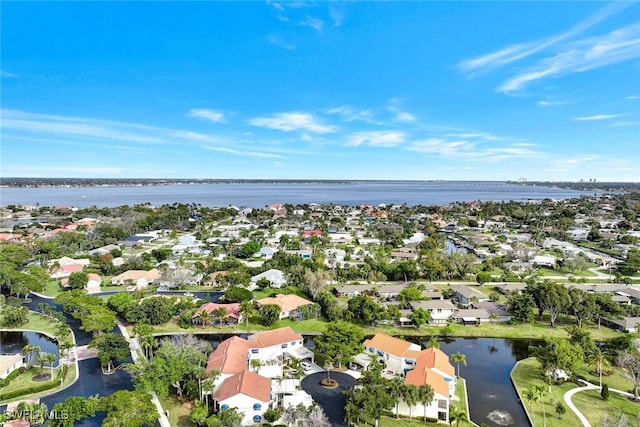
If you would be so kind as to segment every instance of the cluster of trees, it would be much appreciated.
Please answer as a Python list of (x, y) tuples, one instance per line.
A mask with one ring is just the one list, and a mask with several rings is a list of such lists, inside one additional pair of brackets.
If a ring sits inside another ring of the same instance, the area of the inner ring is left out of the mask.
[(158, 418), (158, 412), (151, 399), (151, 395), (143, 391), (137, 391), (120, 390), (108, 396), (101, 397), (97, 395), (86, 397), (73, 396), (54, 405), (53, 409), (55, 413), (67, 415), (63, 417), (56, 417), (50, 421), (53, 427), (73, 427), (77, 421), (95, 416), (97, 412), (103, 411), (107, 413), (102, 425), (112, 427), (140, 427), (154, 425)]
[(62, 304), (65, 312), (70, 313), (72, 317), (80, 320), (81, 324), (80, 328), (85, 331), (99, 334), (114, 329), (116, 325), (116, 313), (108, 308), (104, 301), (100, 297), (88, 295), (83, 290), (75, 290), (59, 294), (54, 300), (57, 304)]
[(351, 388), (345, 392), (347, 399), (345, 406), (345, 423), (360, 425), (364, 423), (375, 426), (382, 415), (391, 411), (395, 405), (396, 413), (398, 417), (398, 406), (400, 401), (405, 402), (411, 410), (418, 403), (425, 406), (424, 421), (427, 422), (426, 408), (435, 398), (434, 392), (430, 385), (426, 384), (419, 387), (411, 384), (405, 384), (402, 378), (387, 379), (382, 376), (382, 365), (378, 363), (371, 363), (359, 380), (359, 386)]
[(113, 310), (124, 320), (130, 323), (135, 324), (142, 323), (152, 325), (158, 325), (166, 323), (175, 316), (188, 318), (187, 326), (191, 324), (191, 316), (199, 304), (191, 298), (168, 297), (162, 296), (148, 296), (146, 297), (142, 294), (132, 294), (123, 292), (112, 295), (109, 299), (107, 305)]
[[(524, 324), (534, 320), (536, 308), (540, 320), (546, 314), (552, 327), (555, 327), (558, 317), (563, 314), (573, 316), (579, 327), (585, 321), (598, 323), (599, 328), (602, 316), (607, 316), (615, 318), (624, 315), (624, 308), (612, 300), (612, 295), (607, 293), (589, 293), (580, 289), (569, 287), (547, 279), (541, 282), (530, 281), (522, 293), (509, 296), (507, 305), (515, 320)], [(633, 305), (628, 308), (633, 311)]]

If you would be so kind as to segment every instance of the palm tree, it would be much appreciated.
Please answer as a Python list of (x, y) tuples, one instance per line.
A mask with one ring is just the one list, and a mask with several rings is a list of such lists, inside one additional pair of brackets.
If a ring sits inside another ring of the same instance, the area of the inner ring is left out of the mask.
[(70, 359), (70, 355), (69, 350), (73, 348), (75, 344), (71, 341), (65, 340), (59, 346), (59, 348), (61, 355), (66, 353), (66, 358), (67, 362), (70, 362), (69, 357)]
[(390, 392), (394, 399), (396, 412), (396, 418), (398, 418), (399, 403), (401, 399), (404, 385), (404, 381), (399, 377), (395, 377), (389, 382), (390, 388)]
[(602, 388), (602, 376), (604, 368), (610, 368), (611, 364), (604, 354), (603, 354), (599, 348), (596, 348), (587, 358), (587, 362), (592, 366), (594, 366), (599, 374), (599, 384), (601, 390)]
[(410, 418), (412, 417), (412, 412), (413, 406), (415, 406), (419, 399), (418, 394), (418, 387), (413, 384), (405, 384), (402, 392), (402, 396), (405, 403), (409, 406)]
[(211, 319), (211, 314), (208, 310), (204, 309), (203, 310), (202, 309), (198, 315), (200, 321), (203, 326), (205, 326)]
[(213, 315), (214, 318), (218, 319), (220, 327), (221, 325), (222, 327), (223, 322), (227, 315), (227, 310), (223, 307), (219, 307), (218, 309), (214, 310)]
[(42, 353), (39, 358), (45, 361), (43, 362), (50, 366), (51, 373), (50, 375), (51, 377), (51, 381), (53, 381), (53, 376), (54, 364), (57, 359), (58, 358), (56, 354), (52, 353)]
[(461, 363), (466, 366), (467, 364), (466, 360), (466, 356), (458, 351), (458, 352), (455, 353), (451, 355), (451, 361), (457, 364), (458, 369), (457, 370), (457, 376), (460, 377), (460, 373), (459, 371), (460, 367), (460, 363)]
[(461, 421), (467, 421), (468, 419), (467, 413), (465, 409), (458, 407), (454, 405), (450, 407), (449, 412), (449, 422), (451, 425), (454, 421), (456, 422), (456, 426), (460, 426), (459, 425)]
[(241, 301), (240, 305), (240, 309), (245, 319), (245, 324), (248, 325), (249, 321), (249, 317), (250, 317), (254, 310), (254, 306), (252, 301), (248, 300), (244, 300), (246, 301)]
[(437, 337), (434, 335), (435, 336), (430, 336), (430, 337), (427, 343), (427, 348), (434, 348), (439, 349), (440, 347), (440, 345)]
[(532, 423), (535, 427), (535, 410), (533, 404), (537, 402), (539, 399), (539, 397), (535, 391), (531, 388), (528, 388), (524, 390), (523, 394), (524, 398), (530, 402), (531, 406)]
[(546, 427), (546, 415), (544, 405), (544, 398), (546, 391), (546, 389), (544, 385), (536, 385), (534, 388), (534, 394), (535, 392), (538, 396), (542, 406), (543, 418), (543, 427)]
[(418, 387), (418, 400), (422, 403), (424, 411), (424, 421), (426, 424), (427, 412), (427, 408), (433, 401), (435, 396), (433, 388), (428, 384), (423, 384)]
[(27, 358), (27, 364), (26, 369), (30, 369), (36, 361), (41, 351), (41, 349), (38, 345), (28, 344), (22, 348), (22, 354)]

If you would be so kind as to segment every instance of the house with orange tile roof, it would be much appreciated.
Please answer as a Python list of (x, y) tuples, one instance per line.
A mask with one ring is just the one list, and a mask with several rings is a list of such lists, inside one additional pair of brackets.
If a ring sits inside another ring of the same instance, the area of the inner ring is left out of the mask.
[(269, 297), (258, 300), (256, 302), (258, 306), (272, 304), (278, 305), (281, 309), (279, 319), (287, 318), (298, 319), (301, 317), (300, 308), (309, 305), (313, 305), (313, 302), (294, 294), (279, 294), (274, 297)]
[(261, 423), (264, 413), (270, 407), (271, 397), (271, 380), (247, 370), (243, 370), (229, 377), (215, 390), (213, 394), (215, 410), (224, 410), (232, 408), (237, 408), (238, 412), (244, 415), (241, 425), (248, 425)]
[(365, 351), (353, 359), (352, 367), (363, 369), (372, 361), (376, 361), (384, 365), (383, 374), (405, 378), (405, 384), (413, 384), (417, 386), (428, 384), (433, 389), (435, 398), (428, 406), (418, 403), (410, 407), (403, 401), (398, 404), (398, 412), (407, 415), (426, 414), (427, 417), (447, 422), (450, 402), (455, 393), (456, 376), (454, 368), (449, 361), (449, 357), (442, 350), (435, 348), (421, 349), (420, 345), (384, 334), (377, 334), (372, 338), (364, 341)]
[[(274, 407), (288, 399), (310, 406), (313, 402), (310, 396), (299, 388), (299, 379), (282, 381), (285, 358), (313, 358), (313, 353), (304, 347), (302, 335), (295, 333), (290, 327), (255, 333), (246, 339), (235, 336), (224, 341), (209, 355), (206, 371), (208, 375), (214, 370), (220, 372), (212, 394), (218, 409), (237, 408), (245, 415), (245, 422), (252, 423), (254, 419), (259, 422), (264, 411), (270, 407)], [(278, 378), (277, 383), (272, 384), (272, 378)], [(256, 390), (248, 390), (254, 386)]]

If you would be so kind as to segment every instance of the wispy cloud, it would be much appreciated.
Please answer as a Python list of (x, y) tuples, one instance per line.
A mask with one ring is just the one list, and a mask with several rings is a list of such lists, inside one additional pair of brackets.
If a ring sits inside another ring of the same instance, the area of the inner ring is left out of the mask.
[(263, 127), (284, 131), (286, 132), (302, 130), (317, 133), (331, 133), (336, 131), (335, 126), (321, 124), (312, 114), (296, 112), (286, 112), (277, 114), (272, 117), (262, 117), (250, 119), (249, 122), (252, 126)]
[(202, 118), (210, 121), (218, 123), (222, 123), (226, 122), (225, 116), (223, 112), (207, 109), (190, 109), (188, 116), (193, 117)]
[(537, 106), (543, 107), (556, 106), (565, 105), (571, 103), (568, 101), (549, 101), (541, 100), (536, 103)]
[(635, 100), (640, 99), (640, 96), (638, 95), (630, 95), (632, 96), (628, 96), (624, 99), (631, 100)]
[(596, 114), (598, 115), (585, 116), (575, 117), (574, 120), (579, 121), (594, 121), (607, 120), (615, 118), (620, 117), (620, 115), (604, 114)]
[(358, 132), (351, 135), (348, 139), (347, 145), (352, 146), (368, 145), (382, 147), (394, 147), (403, 143), (405, 137), (402, 132), (394, 131), (372, 131), (370, 132)]
[(329, 5), (329, 14), (333, 22), (333, 27), (341, 27), (345, 20), (345, 15), (344, 10), (339, 3), (333, 3)]
[(316, 18), (307, 14), (306, 14), (304, 19), (300, 22), (300, 25), (305, 26), (311, 27), (312, 28), (319, 32), (323, 31), (324, 26), (324, 22), (322, 19)]
[(283, 159), (286, 157), (270, 153), (251, 151), (241, 151), (223, 147), (208, 146), (204, 146), (205, 149), (212, 151), (220, 152), (240, 156), (251, 157), (264, 158), (279, 159)]
[(284, 40), (283, 38), (277, 35), (273, 34), (272, 34), (267, 37), (268, 42), (272, 44), (288, 50), (294, 50), (296, 49), (296, 45)]
[(333, 115), (339, 115), (343, 120), (348, 122), (357, 121), (363, 121), (369, 123), (375, 123), (374, 114), (372, 110), (366, 109), (359, 110), (347, 105), (337, 107), (326, 110), (326, 114)]
[(544, 153), (536, 150), (534, 145), (529, 143), (514, 143), (509, 145), (499, 146), (482, 146), (480, 143), (466, 140), (451, 140), (443, 138), (427, 138), (427, 139), (415, 141), (407, 146), (407, 150), (424, 154), (434, 154), (447, 157), (490, 162), (497, 162), (506, 160), (521, 159), (527, 159), (543, 157)]
[(592, 16), (581, 22), (567, 31), (540, 41), (511, 45), (494, 52), (464, 61), (459, 64), (459, 68), (470, 77), (474, 77), (480, 74), (488, 72), (533, 55), (558, 43), (580, 34), (591, 27), (612, 15), (617, 13), (631, 5), (620, 2), (614, 2), (604, 7)]
[(397, 121), (404, 122), (411, 122), (415, 121), (415, 117), (410, 113), (406, 112), (398, 112), (395, 117)]
[(5, 78), (13, 78), (17, 77), (17, 74), (8, 72), (4, 70), (0, 70), (0, 77)]
[(565, 47), (563, 51), (553, 56), (544, 58), (536, 62), (525, 71), (508, 80), (499, 87), (499, 91), (506, 92), (513, 92), (521, 89), (526, 85), (537, 80), (552, 77), (556, 77), (572, 73), (582, 72), (623, 61), (640, 57), (640, 24), (634, 24), (599, 37), (593, 37), (575, 42)]

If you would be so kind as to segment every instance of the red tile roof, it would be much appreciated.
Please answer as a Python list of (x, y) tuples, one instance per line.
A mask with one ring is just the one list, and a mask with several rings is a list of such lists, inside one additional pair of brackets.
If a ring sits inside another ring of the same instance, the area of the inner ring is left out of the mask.
[(227, 316), (232, 318), (239, 319), (240, 315), (240, 303), (223, 304), (213, 303), (209, 302), (204, 304), (198, 308), (198, 310), (193, 314), (192, 318), (195, 318), (199, 317), (201, 312), (205, 310), (211, 313), (220, 308), (225, 308)]
[(247, 356), (250, 346), (247, 341), (239, 337), (235, 336), (222, 342), (209, 356), (206, 370), (207, 374), (213, 370), (217, 370), (225, 374), (231, 374), (239, 372), (247, 368)]
[(366, 347), (372, 347), (377, 350), (381, 350), (387, 353), (401, 357), (417, 357), (419, 353), (419, 350), (410, 350), (412, 343), (407, 341), (384, 334), (378, 333), (373, 338), (365, 340), (363, 344)]
[(412, 384), (418, 386), (429, 384), (434, 391), (446, 397), (449, 397), (449, 387), (447, 383), (441, 375), (422, 365), (417, 364), (416, 368), (406, 373), (405, 384)]
[(295, 333), (291, 327), (284, 327), (282, 328), (255, 333), (248, 338), (248, 343), (250, 347), (256, 348), (263, 348), (286, 343), (296, 341), (303, 340), (302, 334)]
[(256, 399), (260, 402), (269, 402), (271, 394), (271, 380), (250, 371), (244, 370), (226, 379), (223, 383), (214, 393), (215, 400), (223, 401), (238, 394), (243, 394)]

